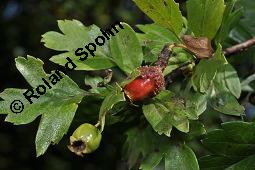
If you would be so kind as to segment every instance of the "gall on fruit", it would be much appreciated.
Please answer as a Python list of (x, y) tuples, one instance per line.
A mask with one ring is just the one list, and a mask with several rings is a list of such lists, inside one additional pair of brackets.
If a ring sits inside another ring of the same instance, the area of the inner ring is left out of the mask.
[(96, 127), (90, 124), (86, 123), (85, 123), (81, 125), (75, 130), (70, 138), (70, 144), (68, 147), (70, 151), (80, 156), (84, 156), (84, 154), (90, 153), (94, 151), (99, 147), (101, 139), (102, 138), (100, 130)]
[(162, 73), (161, 68), (158, 66), (145, 66), (138, 68), (138, 69), (140, 73), (138, 77), (137, 77), (132, 81), (126, 85), (125, 86), (123, 89), (125, 94), (127, 98), (129, 98), (132, 102), (141, 101), (147, 98), (152, 97), (158, 94), (165, 86), (165, 82), (164, 77)]

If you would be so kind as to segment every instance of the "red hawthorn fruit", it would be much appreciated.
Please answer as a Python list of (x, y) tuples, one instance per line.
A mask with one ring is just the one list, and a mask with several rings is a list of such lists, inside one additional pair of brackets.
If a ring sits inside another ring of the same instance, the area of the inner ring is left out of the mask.
[(165, 86), (165, 83), (163, 75), (160, 67), (158, 66), (145, 66), (139, 68), (140, 75), (124, 87), (124, 92), (127, 97), (132, 101), (134, 102), (136, 101), (140, 101), (146, 98), (151, 97), (152, 97), (158, 94), (161, 89)]

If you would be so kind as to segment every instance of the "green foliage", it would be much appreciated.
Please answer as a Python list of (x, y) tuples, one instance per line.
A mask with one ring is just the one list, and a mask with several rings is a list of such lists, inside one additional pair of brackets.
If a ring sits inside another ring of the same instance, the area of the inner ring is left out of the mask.
[(242, 8), (236, 9), (234, 9), (235, 5), (237, 0), (231, 0), (227, 2), (226, 9), (225, 9), (223, 17), (221, 26), (219, 30), (215, 39), (217, 43), (221, 43), (225, 41), (228, 36), (231, 30), (237, 23), (241, 17), (243, 13), (243, 9)]
[(98, 76), (94, 76), (94, 77), (87, 75), (85, 75), (85, 84), (88, 85), (93, 89), (99, 88), (97, 87), (101, 84), (99, 83), (103, 83), (104, 79), (102, 77)]
[(224, 74), (224, 78), (221, 79), (225, 82), (221, 82), (223, 81), (220, 82), (224, 85), (223, 86), (227, 87), (228, 91), (232, 93), (236, 98), (239, 98), (241, 94), (241, 84), (238, 76), (236, 71), (230, 64), (226, 64), (222, 69), (224, 69), (225, 70), (220, 70), (218, 74), (216, 75), (220, 74)]
[(199, 170), (199, 166), (195, 155), (193, 151), (186, 145), (179, 145), (181, 146), (176, 145), (172, 145), (169, 150), (167, 154), (166, 152), (165, 163), (165, 169), (174, 170), (174, 169), (191, 170)]
[(186, 145), (181, 142), (169, 142), (166, 137), (156, 135), (149, 127), (141, 129), (136, 128), (134, 129), (130, 129), (127, 133), (127, 138), (124, 149), (124, 154), (127, 160), (128, 160), (128, 164), (130, 169), (135, 166), (135, 163), (141, 156), (143, 159), (139, 169), (146, 170), (151, 170), (158, 167), (160, 168), (162, 162), (164, 164), (164, 168), (169, 170), (182, 169), (187, 169), (198, 170), (199, 168), (197, 160), (195, 155), (193, 151)]
[[(137, 160), (141, 155), (144, 157), (148, 156), (148, 154), (153, 153), (156, 151), (154, 150), (160, 149), (158, 143), (162, 144), (163, 141), (161, 140), (157, 142), (156, 140), (158, 137), (150, 128), (142, 129), (135, 128), (128, 131), (127, 132), (127, 139), (126, 139), (123, 151), (128, 164), (129, 168), (132, 168), (135, 164)], [(163, 157), (161, 157), (157, 155), (157, 157), (160, 157), (158, 161), (156, 161), (153, 164), (150, 162), (152, 164), (151, 167), (156, 166), (162, 158)], [(147, 139), (151, 139), (152, 140), (147, 140)]]
[(189, 0), (187, 3), (188, 27), (194, 32), (195, 36), (202, 37), (206, 37), (212, 40), (215, 36), (217, 32), (221, 25), (222, 20), (225, 7), (224, 2), (224, 0)]
[[(70, 58), (77, 66), (76, 70), (86, 71), (84, 76), (85, 90), (80, 89), (67, 75), (61, 74), (63, 78), (43, 95), (39, 99), (35, 99), (33, 104), (29, 104), (23, 97), (24, 89), (5, 89), (0, 96), (4, 100), (0, 102), (0, 114), (7, 114), (6, 121), (17, 125), (30, 123), (41, 115), (40, 122), (36, 137), (36, 146), (37, 156), (42, 155), (51, 143), (55, 144), (59, 142), (69, 127), (79, 104), (85, 96), (93, 95), (83, 103), (85, 111), (89, 107), (94, 107), (90, 119), (84, 116), (86, 120), (94, 121), (96, 127), (100, 127), (100, 133), (104, 132), (105, 126), (118, 127), (128, 135), (122, 152), (130, 169), (141, 169), (148, 170), (165, 168), (166, 170), (179, 169), (233, 169), (247, 169), (247, 167), (254, 167), (255, 136), (253, 132), (255, 124), (237, 120), (244, 120), (244, 107), (239, 104), (242, 91), (254, 92), (254, 87), (250, 84), (255, 79), (253, 74), (240, 83), (240, 74), (225, 57), (222, 48), (227, 45), (226, 40), (235, 38), (239, 28), (232, 29), (241, 17), (242, 11), (240, 7), (236, 7), (236, 0), (228, 1), (225, 9), (224, 0), (188, 0), (187, 5), (187, 20), (182, 15), (178, 4), (173, 0), (134, 0), (140, 9), (152, 19), (155, 23), (144, 25), (136, 25), (142, 33), (136, 33), (128, 24), (120, 22), (124, 29), (117, 27), (118, 33), (102, 46), (98, 46), (94, 57), (90, 55), (85, 61), (81, 61), (75, 54), (76, 49), (94, 41), (96, 37), (102, 34), (99, 27), (94, 25), (86, 26), (76, 20), (58, 20), (58, 26), (61, 32), (49, 31), (42, 36), (42, 41), (46, 47), (61, 53), (53, 56), (49, 60), (63, 67), (67, 62), (66, 57)], [(141, 81), (148, 80), (145, 75), (141, 76), (138, 68), (145, 65), (150, 66), (156, 62), (161, 51), (166, 44), (171, 45), (169, 48), (171, 55), (164, 58), (170, 57), (167, 67), (162, 69), (165, 76), (172, 75), (174, 69), (185, 64), (190, 64), (178, 70), (185, 77), (167, 84), (161, 92), (156, 94), (157, 89), (152, 89), (155, 95), (140, 102), (131, 102), (125, 94), (125, 86), (139, 76)], [(49, 79), (50, 75), (43, 70), (43, 61), (30, 56), (26, 58), (18, 57), (15, 65), (33, 89), (44, 82), (42, 78)], [(15, 114), (10, 111), (10, 104), (15, 98), (24, 101), (24, 111), (19, 114)], [(195, 153), (199, 147), (199, 153), (204, 153), (203, 146), (209, 150), (213, 154), (201, 157), (198, 163)], [(200, 57), (195, 52), (201, 50), (209, 50), (213, 55), (206, 58)], [(236, 120), (235, 121), (222, 124), (222, 129), (215, 129), (215, 120), (222, 121)], [(189, 48), (182, 38), (183, 33), (187, 35), (195, 42), (188, 42)], [(203, 147), (197, 140), (202, 138)], [(213, 54), (210, 46), (216, 47)], [(202, 47), (208, 42), (210, 47)], [(207, 133), (207, 129), (214, 129)], [(198, 36), (200, 42), (196, 42)], [(211, 113), (223, 113), (224, 115)]]
[(109, 92), (110, 92), (112, 91), (108, 88), (103, 86), (108, 83), (109, 83), (109, 80), (105, 79), (108, 77), (104, 78), (103, 78), (99, 76), (93, 76), (85, 75), (85, 84), (91, 87), (91, 89), (89, 89), (89, 92), (100, 94), (103, 97), (107, 96)]
[[(90, 94), (88, 93), (78, 87), (76, 83), (71, 80), (68, 76), (62, 74), (63, 78), (58, 81), (51, 89), (47, 89), (46, 93), (39, 98), (34, 100), (32, 105), (24, 98), (23, 93), (26, 91), (22, 89), (7, 89), (3, 92), (2, 92), (0, 97), (4, 99), (4, 101), (1, 101), (1, 113), (7, 113), (6, 121), (10, 122), (16, 125), (27, 124), (33, 121), (37, 117), (41, 115), (41, 120), (38, 129), (35, 142), (36, 146), (37, 156), (41, 155), (45, 152), (49, 145), (53, 142), (54, 144), (58, 143), (63, 136), (67, 131), (73, 119), (75, 113), (80, 102), (84, 95)], [(43, 69), (43, 62), (40, 60), (30, 56), (28, 56), (27, 59), (19, 56), (16, 60), (16, 67), (28, 82), (32, 88), (36, 88), (38, 85), (43, 84), (42, 78), (49, 79), (50, 75), (45, 73)], [(15, 99), (20, 99), (24, 104), (24, 108), (23, 113), (15, 114), (10, 111), (10, 103)]]
[(124, 72), (128, 74), (141, 65), (143, 58), (142, 48), (141, 47), (134, 31), (128, 24), (122, 23), (124, 30), (121, 30), (116, 36), (111, 38), (110, 41), (110, 46), (111, 54), (113, 58), (116, 63)]
[(250, 0), (239, 0), (237, 3), (242, 7), (244, 8), (244, 17), (242, 17), (240, 21), (240, 25), (238, 26), (241, 26), (242, 25), (244, 29), (245, 30), (253, 36), (255, 35), (254, 29), (253, 29), (255, 25), (255, 22), (252, 16), (254, 16), (255, 12), (254, 10), (255, 6), (254, 2)]
[(95, 60), (89, 53), (88, 60), (84, 61), (79, 60), (79, 57), (75, 56), (75, 51), (79, 48), (84, 48), (85, 45), (89, 43), (93, 43), (96, 37), (102, 34), (100, 30), (96, 25), (92, 25), (88, 27), (86, 27), (80, 22), (76, 20), (59, 20), (58, 23), (59, 28), (63, 33), (63, 34), (53, 31), (48, 32), (42, 35), (42, 41), (46, 47), (54, 50), (64, 52), (58, 55), (53, 56), (50, 60), (58, 64), (64, 66), (66, 62), (66, 57), (70, 57), (77, 66), (76, 70), (98, 70), (110, 68), (116, 65), (115, 64), (112, 59), (108, 57), (109, 55), (109, 46), (107, 41), (103, 46), (97, 48), (95, 55)]
[(137, 26), (143, 33), (143, 34), (141, 33), (137, 34), (137, 38), (138, 37), (141, 44), (151, 49), (151, 53), (156, 56), (156, 60), (157, 58), (157, 56), (162, 49), (162, 45), (163, 46), (167, 43), (178, 43), (180, 42), (176, 36), (169, 30), (159, 25), (155, 24), (148, 24), (144, 25), (137, 25)]
[(194, 74), (192, 76), (191, 80), (193, 88), (197, 91), (204, 93), (209, 89), (212, 84), (213, 81), (216, 76), (218, 70), (225, 65), (227, 61), (226, 60), (222, 53), (222, 51), (221, 47), (218, 47), (218, 48), (214, 55), (211, 59), (206, 60), (206, 59), (200, 61), (198, 65), (196, 66)]
[(191, 89), (190, 84), (188, 84), (186, 88), (186, 90), (183, 95), (184, 97), (186, 102), (185, 105), (189, 112), (190, 117), (193, 119), (198, 119), (199, 116), (206, 110), (208, 101), (208, 94), (198, 93), (193, 91), (195, 90)]
[(198, 65), (196, 66), (194, 74), (192, 75), (191, 82), (194, 89), (202, 93), (208, 93), (211, 97), (210, 102), (210, 106), (214, 109), (222, 113), (230, 115), (240, 116), (244, 112), (244, 108), (240, 105), (236, 99), (240, 97), (241, 93), (241, 84), (238, 76), (235, 70), (226, 60), (224, 56), (221, 51), (221, 47), (218, 48), (215, 54), (212, 58), (208, 60), (204, 60), (200, 61)]
[(217, 68), (221, 63), (222, 62), (215, 60), (213, 57), (212, 59), (206, 60), (201, 60), (199, 64), (196, 66), (194, 74), (193, 73), (191, 81), (193, 86), (193, 87), (195, 90), (200, 92), (203, 93), (207, 92), (213, 81), (215, 77), (217, 72)]
[(75, 56), (74, 52), (68, 52), (57, 55), (51, 57), (50, 60), (51, 61), (58, 64), (62, 66), (64, 66), (66, 63), (67, 62), (66, 57), (69, 57), (74, 63), (77, 67), (76, 66), (75, 70), (83, 70), (90, 71), (106, 69), (114, 67), (116, 65), (111, 58), (102, 56), (97, 56), (94, 58), (89, 58), (85, 61), (83, 61), (79, 60), (79, 57)]
[(229, 93), (220, 93), (216, 95), (211, 99), (211, 103), (210, 104), (212, 108), (220, 112), (228, 115), (239, 116), (244, 112), (244, 107), (240, 105), (236, 99), (235, 100), (234, 96)]
[(170, 136), (171, 131), (173, 126), (177, 128), (179, 130), (183, 132), (188, 132), (189, 130), (188, 112), (187, 111), (181, 100), (177, 98), (174, 98), (173, 94), (169, 91), (162, 91), (160, 94), (155, 97), (151, 104), (149, 104), (143, 105), (143, 111), (145, 116), (148, 121), (152, 126), (154, 130), (160, 134), (160, 135), (164, 133), (166, 136)]
[(120, 90), (122, 90), (117, 84), (115, 88), (115, 89), (112, 90), (112, 94), (111, 92), (108, 96), (107, 95), (102, 103), (99, 114), (99, 122), (101, 126), (101, 131), (103, 131), (105, 123), (105, 117), (108, 111), (112, 109), (114, 105), (120, 102), (125, 101), (125, 98), (124, 93)]
[(181, 32), (183, 23), (182, 20), (182, 15), (179, 9), (179, 5), (172, 0), (159, 0), (161, 1), (153, 0), (134, 0), (134, 1), (141, 10), (146, 14), (156, 23), (162, 26), (167, 28), (171, 31), (175, 33), (177, 36)]
[(249, 168), (254, 167), (255, 158), (254, 154), (255, 144), (255, 135), (254, 130), (255, 124), (246, 122), (237, 121), (235, 122), (228, 122), (222, 124), (222, 129), (217, 129), (212, 131), (208, 133), (202, 141), (203, 145), (209, 150), (211, 151), (212, 155), (208, 155), (199, 159), (201, 169), (245, 169)]

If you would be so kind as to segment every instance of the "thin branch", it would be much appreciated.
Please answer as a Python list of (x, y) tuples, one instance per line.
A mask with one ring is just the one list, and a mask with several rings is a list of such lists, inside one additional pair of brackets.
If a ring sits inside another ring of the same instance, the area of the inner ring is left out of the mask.
[(174, 44), (166, 44), (161, 51), (158, 58), (157, 63), (156, 61), (155, 65), (160, 67), (162, 71), (165, 69), (168, 64), (169, 59), (172, 53), (172, 48), (176, 45)]
[[(253, 38), (241, 43), (225, 49), (224, 48), (223, 52), (225, 56), (229, 56), (236, 53), (243, 51), (255, 45), (255, 37)], [(166, 76), (166, 83), (169, 84), (173, 83), (177, 77), (182, 76), (183, 74), (183, 70), (191, 63), (186, 63), (182, 65), (175, 69), (170, 73)]]
[(225, 56), (227, 56), (243, 51), (255, 45), (255, 37), (239, 44), (235, 45), (231, 47), (227, 48), (223, 51)]

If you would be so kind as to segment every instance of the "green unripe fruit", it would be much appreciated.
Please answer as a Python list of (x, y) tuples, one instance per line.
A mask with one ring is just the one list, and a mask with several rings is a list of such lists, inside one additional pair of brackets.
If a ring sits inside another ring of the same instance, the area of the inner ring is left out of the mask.
[(72, 136), (70, 138), (70, 144), (68, 147), (71, 151), (80, 156), (84, 156), (82, 155), (85, 154), (90, 153), (94, 151), (99, 147), (101, 139), (101, 133), (98, 128), (90, 124), (86, 123), (80, 125), (74, 132)]

